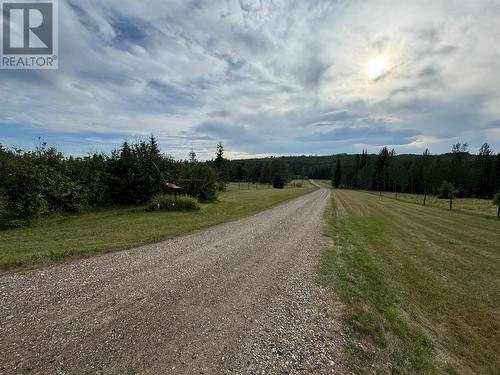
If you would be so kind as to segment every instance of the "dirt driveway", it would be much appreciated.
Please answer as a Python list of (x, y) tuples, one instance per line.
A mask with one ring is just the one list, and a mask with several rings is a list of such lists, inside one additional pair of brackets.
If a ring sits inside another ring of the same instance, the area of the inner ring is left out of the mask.
[(336, 306), (331, 303), (329, 294), (315, 283), (316, 269), (325, 241), (321, 234), (324, 211), (329, 201), (330, 190), (321, 189), (315, 192), (251, 217), (157, 244), (0, 277), (0, 373), (88, 374), (101, 373), (243, 374), (344, 373), (341, 350), (343, 337)]

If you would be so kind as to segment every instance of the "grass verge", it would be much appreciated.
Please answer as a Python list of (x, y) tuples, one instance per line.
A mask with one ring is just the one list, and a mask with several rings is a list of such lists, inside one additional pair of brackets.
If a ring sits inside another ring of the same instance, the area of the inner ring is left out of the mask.
[(81, 214), (52, 216), (26, 227), (0, 232), (0, 269), (4, 270), (47, 262), (58, 261), (69, 257), (84, 256), (125, 249), (156, 242), (222, 223), (238, 219), (258, 212), (313, 191), (317, 188), (307, 182), (303, 188), (279, 190), (275, 189), (265, 189), (241, 191), (232, 186), (225, 192), (221, 194), (218, 202), (211, 204), (203, 204), (200, 212), (146, 212), (144, 207), (135, 207), (103, 209)]
[(333, 210), (329, 216), (326, 231), (334, 240), (334, 244), (324, 252), (321, 274), (323, 281), (335, 290), (346, 304), (345, 318), (353, 336), (348, 344), (354, 373), (432, 374), (437, 373), (462, 374), (492, 374), (500, 372), (500, 358), (497, 344), (500, 340), (500, 325), (498, 312), (500, 308), (500, 226), (498, 222), (468, 215), (387, 199), (363, 192), (340, 190), (333, 190)]

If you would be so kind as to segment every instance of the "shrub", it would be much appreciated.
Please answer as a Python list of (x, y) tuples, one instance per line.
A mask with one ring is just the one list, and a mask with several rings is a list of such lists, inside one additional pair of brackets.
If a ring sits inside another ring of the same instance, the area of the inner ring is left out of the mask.
[(277, 189), (284, 189), (285, 185), (285, 181), (283, 177), (279, 175), (276, 175), (273, 181), (273, 187)]
[(227, 186), (225, 182), (223, 181), (217, 181), (216, 186), (218, 192), (222, 192), (227, 191)]
[(1, 184), (7, 201), (6, 208), (12, 217), (22, 220), (35, 219), (47, 213), (53, 212), (80, 211), (86, 206), (88, 200), (86, 192), (82, 185), (72, 179), (67, 173), (62, 155), (52, 149), (40, 148), (35, 152), (17, 153), (4, 162)]
[(0, 189), (0, 229), (3, 228), (7, 228), (11, 227), (11, 214), (8, 209), (7, 198)]
[(495, 195), (493, 201), (493, 203), (498, 207), (497, 216), (498, 217), (500, 217), (500, 189)]
[(445, 199), (452, 199), (457, 195), (457, 191), (454, 185), (451, 183), (447, 181), (443, 181), (443, 182), (438, 190), (438, 198)]
[(498, 191), (495, 195), (493, 201), (495, 205), (500, 206), (500, 190), (498, 190)]
[(200, 206), (197, 199), (193, 197), (189, 196), (177, 196), (166, 194), (159, 194), (150, 201), (148, 209), (152, 211), (158, 210), (173, 211), (192, 211), (199, 210)]
[(215, 169), (206, 164), (198, 163), (198, 164), (186, 166), (184, 173), (185, 180), (182, 184), (183, 192), (196, 198), (202, 202), (211, 202), (216, 200), (217, 198), (218, 191), (220, 187), (217, 180), (217, 173)]

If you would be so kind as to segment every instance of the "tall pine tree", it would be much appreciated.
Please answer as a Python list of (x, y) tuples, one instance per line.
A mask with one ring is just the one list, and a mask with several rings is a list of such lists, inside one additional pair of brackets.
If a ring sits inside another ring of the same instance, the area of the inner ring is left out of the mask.
[(339, 188), (342, 182), (342, 175), (341, 164), (340, 159), (337, 159), (334, 175), (333, 181), (333, 185), (335, 188)]

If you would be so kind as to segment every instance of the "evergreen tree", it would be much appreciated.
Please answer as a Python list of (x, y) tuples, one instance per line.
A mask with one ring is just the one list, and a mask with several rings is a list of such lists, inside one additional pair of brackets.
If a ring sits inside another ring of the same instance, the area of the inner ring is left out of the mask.
[(217, 145), (216, 157), (214, 163), (214, 165), (219, 175), (219, 180), (223, 182), (227, 182), (229, 178), (227, 167), (228, 164), (226, 159), (224, 157), (224, 148), (221, 142), (220, 141)]
[(451, 180), (454, 185), (458, 187), (463, 187), (466, 185), (467, 175), (465, 168), (464, 169), (465, 160), (468, 154), (468, 143), (457, 143), (452, 146), (452, 153), (451, 176)]
[(189, 154), (189, 158), (188, 160), (190, 164), (196, 164), (198, 162), (196, 153), (195, 153), (193, 149), (192, 148)]
[(360, 170), (362, 170), (368, 163), (368, 155), (367, 150), (363, 150), (362, 153), (360, 165)]
[(334, 174), (333, 185), (334, 187), (339, 188), (342, 182), (342, 177), (341, 164), (340, 159), (337, 159), (337, 161)]
[(496, 157), (496, 161), (495, 176), (496, 174), (495, 181), (495, 190), (500, 190), (500, 153), (498, 153)]
[(423, 187), (423, 191), (424, 195), (423, 204), (424, 206), (426, 204), (427, 196), (429, 192), (430, 186), (430, 178), (431, 172), (430, 170), (431, 154), (428, 148), (426, 148), (422, 155), (421, 162), (421, 172)]
[(266, 161), (261, 167), (259, 178), (259, 181), (262, 183), (271, 183), (272, 181), (272, 174), (271, 163), (270, 161)]
[(387, 148), (388, 147), (383, 147), (380, 151), (376, 160), (374, 174), (375, 172), (374, 181), (376, 190), (381, 190), (385, 191), (387, 186), (389, 158), (390, 158), (390, 153)]
[(215, 163), (216, 168), (220, 170), (223, 166), (225, 160), (224, 157), (224, 148), (221, 142), (220, 141), (217, 145), (217, 147)]
[(244, 180), (246, 173), (244, 172), (246, 172), (240, 164), (237, 168), (237, 172), (236, 176), (237, 180), (238, 181), (240, 182)]
[(479, 151), (479, 155), (477, 172), (479, 176), (476, 179), (476, 187), (475, 189), (477, 194), (482, 197), (491, 197), (495, 192), (495, 183), (493, 173), (493, 158), (491, 149), (488, 143), (484, 143)]

